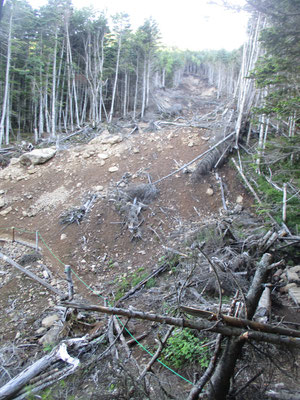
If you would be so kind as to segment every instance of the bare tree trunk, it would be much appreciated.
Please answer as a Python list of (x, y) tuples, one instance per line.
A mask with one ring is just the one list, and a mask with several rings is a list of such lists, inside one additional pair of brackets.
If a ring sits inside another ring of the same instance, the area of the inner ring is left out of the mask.
[(123, 116), (125, 119), (127, 112), (127, 100), (128, 84), (128, 74), (126, 70), (125, 72), (124, 89), (123, 107)]
[(51, 121), (51, 140), (54, 140), (56, 135), (56, 74), (57, 54), (57, 46), (58, 32), (58, 28), (56, 25), (55, 32), (55, 41), (53, 55), (53, 62), (52, 83), (52, 100)]
[(108, 122), (111, 123), (113, 115), (114, 109), (115, 100), (117, 85), (119, 69), (120, 58), (121, 44), (121, 35), (120, 33), (118, 44), (117, 58), (116, 65), (115, 76), (113, 88), (112, 98), (111, 107), (109, 115), (109, 119)]
[(2, 147), (3, 140), (4, 136), (4, 127), (8, 104), (9, 100), (8, 95), (9, 97), (9, 82), (10, 74), (11, 52), (12, 30), (13, 15), (14, 7), (14, 3), (12, 3), (11, 16), (10, 14), (9, 27), (8, 35), (7, 54), (6, 69), (5, 78), (5, 84), (3, 100), (2, 111), (0, 123), (0, 147)]
[(142, 100), (141, 117), (143, 118), (145, 113), (146, 101), (146, 92), (147, 74), (147, 62), (146, 57), (145, 55), (144, 62), (143, 80), (143, 85)]
[[(228, 339), (226, 347), (211, 379), (211, 386), (209, 392), (209, 398), (212, 400), (224, 400), (230, 389), (230, 380), (234, 373), (237, 360), (245, 343), (247, 338), (241, 335), (241, 337)], [(258, 265), (254, 278), (246, 298), (247, 314), (247, 318), (252, 319), (263, 291), (263, 284), (265, 281), (269, 272), (268, 266), (269, 267), (271, 260), (271, 254), (265, 254)]]
[(137, 56), (136, 74), (135, 91), (134, 101), (133, 110), (133, 120), (137, 119), (136, 118), (137, 103), (138, 95), (138, 90), (139, 72), (139, 57)]

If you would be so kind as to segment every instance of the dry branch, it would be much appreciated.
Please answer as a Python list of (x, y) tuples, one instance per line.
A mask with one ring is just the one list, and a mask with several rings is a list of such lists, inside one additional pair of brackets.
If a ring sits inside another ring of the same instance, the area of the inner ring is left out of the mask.
[(15, 394), (19, 392), (21, 388), (25, 386), (31, 379), (38, 375), (54, 362), (58, 360), (62, 360), (68, 363), (73, 365), (73, 369), (76, 369), (79, 364), (79, 360), (71, 357), (69, 355), (67, 352), (67, 347), (65, 343), (63, 343), (58, 346), (54, 348), (50, 354), (46, 355), (32, 365), (27, 368), (10, 381), (0, 389), (0, 400), (4, 400), (10, 398)]
[(170, 317), (166, 315), (162, 315), (132, 310), (110, 307), (112, 308), (96, 305), (92, 305), (81, 303), (70, 302), (62, 301), (61, 306), (89, 311), (93, 311), (103, 313), (110, 315), (119, 315), (125, 317), (151, 321), (176, 326), (182, 328), (187, 327), (185, 328), (195, 329), (200, 331), (203, 330), (220, 333), (226, 336), (233, 336), (238, 337), (243, 336), (244, 339), (250, 339), (258, 341), (276, 344), (285, 344), (300, 348), (300, 339), (286, 336), (286, 337), (268, 333), (261, 332), (235, 327), (227, 326), (223, 324), (212, 324), (206, 321), (192, 321), (187, 319), (181, 318)]
[(144, 279), (135, 286), (130, 290), (123, 296), (117, 301), (116, 305), (118, 305), (123, 301), (134, 294), (134, 293), (140, 289), (151, 279), (165, 271), (169, 266), (169, 265), (166, 261), (164, 264), (150, 274)]
[(198, 309), (193, 307), (185, 306), (181, 306), (181, 310), (186, 313), (190, 315), (196, 316), (207, 319), (211, 321), (215, 321), (220, 320), (224, 323), (228, 325), (247, 329), (248, 328), (258, 331), (268, 333), (272, 333), (280, 335), (296, 337), (300, 338), (300, 331), (272, 325), (258, 322), (246, 319), (239, 318), (228, 316), (223, 314), (219, 314), (219, 319), (217, 314), (209, 311)]

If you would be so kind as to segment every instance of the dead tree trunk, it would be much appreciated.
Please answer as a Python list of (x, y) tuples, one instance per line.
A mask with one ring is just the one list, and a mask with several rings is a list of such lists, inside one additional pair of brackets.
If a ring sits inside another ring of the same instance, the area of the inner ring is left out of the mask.
[[(211, 386), (209, 392), (209, 398), (213, 400), (224, 400), (230, 389), (230, 381), (234, 373), (236, 363), (247, 338), (242, 335), (240, 337), (228, 339), (226, 347), (216, 368), (211, 380)], [(246, 298), (246, 310), (247, 318), (250, 319), (253, 317), (263, 290), (262, 284), (264, 283), (267, 277), (271, 260), (271, 254), (265, 254), (258, 265), (254, 278)]]

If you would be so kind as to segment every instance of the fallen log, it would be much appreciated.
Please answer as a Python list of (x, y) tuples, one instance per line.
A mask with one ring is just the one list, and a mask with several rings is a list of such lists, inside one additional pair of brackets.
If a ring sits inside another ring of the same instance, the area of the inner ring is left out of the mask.
[(203, 157), (207, 154), (212, 151), (220, 145), (226, 141), (230, 138), (236, 133), (234, 132), (231, 133), (223, 139), (217, 143), (209, 149), (199, 155), (189, 162), (185, 164), (180, 168), (172, 172), (166, 176), (162, 178), (161, 178), (153, 183), (155, 185), (181, 171), (187, 167), (188, 166), (192, 164), (196, 161)]
[(228, 325), (247, 329), (249, 328), (258, 331), (268, 333), (272, 333), (280, 335), (296, 337), (300, 338), (300, 331), (272, 325), (258, 322), (252, 320), (239, 318), (226, 315), (222, 314), (217, 315), (216, 313), (187, 306), (180, 306), (181, 310), (186, 313), (190, 315), (196, 316), (207, 319), (211, 321), (216, 321), (220, 320), (224, 323)]
[(72, 357), (67, 353), (67, 347), (65, 343), (63, 343), (53, 349), (50, 354), (46, 355), (32, 365), (27, 368), (15, 377), (6, 384), (0, 388), (0, 400), (4, 400), (10, 398), (21, 390), (24, 386), (28, 384), (31, 379), (38, 375), (42, 372), (53, 363), (58, 360), (62, 360), (68, 363), (73, 365), (73, 370), (76, 369), (79, 364), (79, 360)]
[(131, 309), (126, 309), (111, 307), (107, 307), (82, 303), (64, 301), (59, 304), (64, 307), (66, 307), (89, 311), (93, 311), (103, 313), (110, 315), (119, 315), (125, 317), (151, 321), (176, 326), (182, 328), (187, 328), (199, 330), (199, 331), (204, 330), (212, 332), (220, 333), (226, 336), (231, 336), (238, 337), (243, 336), (244, 340), (250, 339), (261, 342), (273, 343), (279, 345), (284, 344), (293, 346), (300, 349), (300, 339), (294, 337), (284, 336), (246, 329), (224, 325), (221, 322), (217, 324), (206, 321), (194, 321), (182, 318), (177, 318), (164, 315), (155, 314)]

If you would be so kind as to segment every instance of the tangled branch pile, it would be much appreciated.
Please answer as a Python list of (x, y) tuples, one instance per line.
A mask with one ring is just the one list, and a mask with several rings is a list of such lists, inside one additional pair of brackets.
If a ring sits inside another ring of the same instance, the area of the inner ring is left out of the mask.
[(115, 202), (115, 206), (117, 210), (124, 218), (123, 222), (132, 234), (132, 240), (142, 238), (142, 233), (140, 227), (144, 220), (141, 214), (142, 210), (146, 209), (148, 204), (155, 199), (158, 195), (158, 190), (156, 186), (149, 183), (150, 184), (133, 185), (125, 189), (115, 188), (111, 191), (110, 196), (111, 201)]

